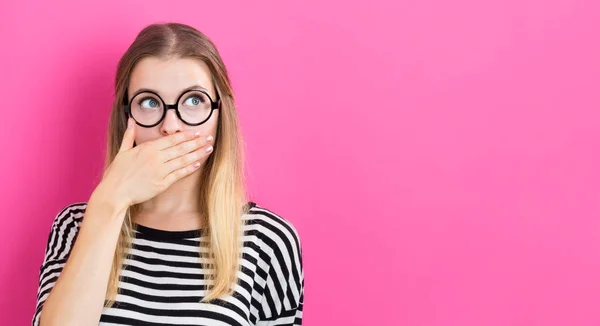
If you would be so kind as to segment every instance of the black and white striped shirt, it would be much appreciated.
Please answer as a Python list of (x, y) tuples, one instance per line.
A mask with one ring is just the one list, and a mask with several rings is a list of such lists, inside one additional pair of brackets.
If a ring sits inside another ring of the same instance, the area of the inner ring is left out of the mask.
[[(200, 263), (200, 244), (205, 240), (200, 231), (164, 231), (137, 225), (132, 247), (121, 274), (116, 304), (109, 308), (104, 308), (99, 325), (234, 325), (238, 326), (261, 325), (302, 325), (304, 281), (300, 241), (296, 230), (289, 222), (266, 209), (250, 203), (250, 209), (244, 216), (243, 256), (234, 294), (210, 303), (200, 303), (206, 291), (206, 282), (203, 277), (204, 273)], [(86, 207), (86, 203), (77, 203), (68, 206), (57, 215), (51, 229), (40, 274), (36, 309), (32, 322), (33, 326), (39, 325), (39, 316), (44, 303), (62, 270), (78, 233)]]

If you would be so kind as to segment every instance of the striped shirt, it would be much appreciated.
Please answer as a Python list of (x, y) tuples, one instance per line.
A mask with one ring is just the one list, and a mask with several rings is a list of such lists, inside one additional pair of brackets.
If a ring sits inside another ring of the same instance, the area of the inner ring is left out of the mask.
[[(304, 281), (300, 241), (296, 229), (288, 221), (268, 210), (249, 202), (249, 212), (243, 215), (243, 245), (241, 265), (233, 294), (208, 303), (200, 302), (206, 292), (206, 285), (211, 280), (205, 280), (200, 255), (200, 245), (207, 241), (200, 230), (184, 231), (165, 231), (137, 225), (132, 247), (124, 264), (119, 283), (119, 293), (113, 306), (103, 310), (99, 325), (233, 325), (238, 326), (261, 325), (302, 325)], [(32, 321), (32, 326), (38, 326), (40, 313), (47, 298), (67, 260), (78, 233), (86, 207), (86, 203), (76, 203), (68, 206), (57, 215), (51, 229), (46, 248), (45, 256), (40, 271), (36, 309)]]

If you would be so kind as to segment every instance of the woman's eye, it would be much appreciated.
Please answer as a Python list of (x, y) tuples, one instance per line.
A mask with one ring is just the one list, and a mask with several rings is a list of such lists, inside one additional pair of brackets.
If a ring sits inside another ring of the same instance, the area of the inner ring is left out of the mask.
[(197, 106), (201, 104), (202, 100), (200, 97), (194, 96), (190, 96), (192, 97), (187, 98), (184, 104), (187, 106)]
[(158, 101), (156, 99), (150, 98), (146, 98), (148, 99), (143, 99), (140, 103), (140, 105), (144, 108), (157, 108), (159, 105)]

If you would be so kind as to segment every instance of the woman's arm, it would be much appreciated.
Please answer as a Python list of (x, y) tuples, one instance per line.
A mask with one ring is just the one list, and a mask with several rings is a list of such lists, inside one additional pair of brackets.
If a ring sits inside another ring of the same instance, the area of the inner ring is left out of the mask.
[(99, 187), (94, 192), (89, 200), (79, 232), (64, 267), (45, 302), (41, 311), (39, 326), (52, 326), (56, 325), (65, 326), (75, 325), (79, 326), (98, 325), (104, 303), (110, 272), (118, 238), (126, 211), (127, 205), (122, 204), (111, 198), (111, 194)]
[[(130, 118), (119, 152), (104, 174), (99, 186), (95, 189), (88, 203), (75, 243), (69, 252), (54, 258), (54, 251), (47, 253), (40, 277), (40, 292), (33, 324), (37, 326), (37, 317), (41, 313), (39, 326), (76, 326), (97, 325), (102, 312), (113, 259), (123, 221), (128, 207), (145, 201), (162, 192), (175, 182), (193, 173), (205, 162), (212, 151), (212, 137), (204, 138), (197, 132), (176, 133), (133, 147), (135, 136), (134, 120)], [(50, 265), (58, 268), (51, 271), (59, 276), (45, 280), (44, 270)], [(69, 234), (52, 229), (62, 236), (61, 242), (69, 240)], [(44, 303), (45, 287), (51, 288), (50, 293)]]
[(267, 251), (265, 256), (269, 257), (267, 275), (261, 302), (259, 306), (259, 316), (256, 326), (302, 326), (304, 297), (304, 271), (301, 244), (299, 234), (293, 225), (288, 221), (270, 211), (256, 205), (249, 213), (263, 226), (262, 233), (262, 240)]

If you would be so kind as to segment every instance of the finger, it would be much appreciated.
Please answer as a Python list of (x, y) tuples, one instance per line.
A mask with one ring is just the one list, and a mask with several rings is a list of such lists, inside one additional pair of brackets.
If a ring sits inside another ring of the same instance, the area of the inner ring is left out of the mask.
[(194, 139), (200, 136), (200, 132), (187, 131), (189, 132), (178, 132), (174, 134), (160, 138), (160, 139), (153, 141), (153, 145), (155, 149), (159, 150), (163, 150), (174, 146), (185, 141)]
[(166, 149), (162, 152), (163, 158), (163, 162), (167, 162), (183, 156), (196, 150), (203, 147), (206, 147), (211, 144), (213, 140), (212, 136), (205, 137), (195, 138), (191, 140), (185, 141), (174, 146)]
[(193, 164), (207, 157), (213, 151), (213, 147), (210, 145), (204, 146), (200, 148), (178, 157), (165, 163), (165, 170), (167, 174), (168, 174), (185, 167)]
[(170, 173), (165, 177), (165, 181), (169, 186), (175, 182), (191, 174), (195, 171), (201, 166), (200, 162), (194, 162), (193, 164), (185, 166)]
[(126, 131), (125, 131), (121, 145), (119, 151), (120, 152), (133, 148), (133, 146), (135, 139), (135, 131), (134, 122), (132, 118), (128, 118), (127, 127)]

